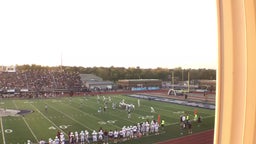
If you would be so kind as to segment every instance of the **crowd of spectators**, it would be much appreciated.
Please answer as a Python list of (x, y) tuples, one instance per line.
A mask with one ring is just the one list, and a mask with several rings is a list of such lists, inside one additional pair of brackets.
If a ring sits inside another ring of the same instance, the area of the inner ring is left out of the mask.
[(59, 91), (64, 90), (62, 91), (69, 90), (76, 91), (80, 89), (82, 86), (82, 82), (80, 76), (78, 72), (69, 72), (59, 71), (37, 70), (27, 70), (27, 71), (5, 72), (0, 73), (0, 89), (2, 93), (7, 92), (38, 92), (44, 92)]

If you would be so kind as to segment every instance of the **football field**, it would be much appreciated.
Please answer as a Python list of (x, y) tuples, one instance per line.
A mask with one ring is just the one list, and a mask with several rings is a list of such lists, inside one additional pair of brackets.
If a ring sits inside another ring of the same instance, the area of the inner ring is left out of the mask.
[[(88, 96), (41, 99), (2, 99), (0, 103), (1, 112), (0, 122), (1, 132), (0, 143), (7, 144), (15, 144), (19, 143), (22, 144), (30, 140), (34, 143), (38, 143), (42, 139), (48, 142), (49, 137), (50, 138), (54, 139), (58, 131), (63, 132), (67, 140), (68, 138), (68, 133), (77, 131), (79, 134), (81, 130), (88, 130), (90, 133), (94, 130), (98, 131), (101, 126), (105, 130), (120, 130), (124, 126), (136, 125), (147, 120), (157, 120), (159, 115), (160, 118), (165, 120), (165, 126), (164, 130), (160, 130), (160, 135), (156, 135), (152, 134), (147, 136), (143, 136), (139, 139), (133, 140), (133, 143), (153, 143), (176, 137), (187, 135), (187, 133), (180, 135), (180, 129), (179, 125), (180, 117), (184, 112), (189, 113), (191, 119), (193, 117), (194, 109), (197, 109), (198, 115), (202, 116), (202, 122), (200, 125), (194, 122), (193, 127), (193, 133), (214, 128), (214, 119), (215, 111), (211, 110), (192, 107), (144, 99), (140, 99), (140, 107), (138, 107), (138, 99), (122, 95), (105, 95), (105, 102), (107, 102), (107, 108), (104, 112), (104, 100), (103, 96)], [(125, 109), (119, 108), (119, 104), (122, 100), (126, 103), (135, 105), (135, 109), (131, 113), (131, 118), (128, 118), (128, 114)], [(10, 116), (13, 110), (29, 110), (20, 112), (25, 112), (32, 111), (27, 114), (16, 115)], [(111, 108), (114, 102), (116, 105), (116, 109)], [(151, 112), (151, 107), (154, 107), (155, 112)], [(101, 112), (97, 111), (101, 108)]]

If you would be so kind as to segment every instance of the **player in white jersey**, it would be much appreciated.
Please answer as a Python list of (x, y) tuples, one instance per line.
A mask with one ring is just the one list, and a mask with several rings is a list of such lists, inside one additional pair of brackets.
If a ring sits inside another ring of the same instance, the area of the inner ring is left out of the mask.
[(115, 143), (119, 142), (118, 141), (119, 134), (117, 130), (118, 129), (114, 130), (113, 134), (114, 138), (113, 142), (114, 140), (114, 144)]
[(89, 142), (89, 133), (86, 129), (84, 133), (85, 133), (85, 140), (88, 144)]
[(137, 132), (141, 132), (141, 124), (139, 123), (137, 123)]
[(116, 109), (116, 105), (114, 101), (112, 104), (112, 109)]
[(53, 144), (53, 142), (52, 138), (49, 138), (48, 141), (49, 144)]
[(48, 107), (46, 103), (45, 105), (45, 111), (47, 112), (48, 111)]
[(103, 130), (101, 128), (98, 133), (98, 141), (100, 141), (100, 143), (103, 139)]
[(65, 144), (65, 137), (63, 133), (61, 131), (60, 136), (60, 140), (61, 144)]
[(79, 135), (77, 131), (75, 133), (75, 142), (78, 143), (79, 139)]
[(151, 113), (155, 113), (155, 111), (153, 107), (150, 107), (151, 111)]
[(73, 132), (70, 132), (69, 137), (69, 142), (70, 144), (74, 142), (74, 136)]
[(55, 144), (59, 144), (60, 142), (59, 138), (56, 136), (54, 140), (54, 142)]
[(103, 97), (103, 101), (104, 103), (106, 99), (104, 95)]
[(127, 128), (125, 130), (126, 135), (126, 139), (128, 139), (129, 141), (131, 133), (130, 132), (130, 127), (128, 125)]
[(43, 140), (41, 140), (40, 139), (39, 144), (45, 144), (47, 143)]
[(118, 134), (117, 128), (114, 132), (114, 143), (117, 143), (118, 142), (118, 138), (119, 132)]
[(108, 133), (109, 141), (111, 141), (112, 143), (114, 136), (114, 132), (110, 129)]
[(99, 105), (100, 102), (100, 98), (98, 94), (97, 96), (97, 102)]
[(92, 133), (92, 138), (93, 142), (97, 142), (97, 132), (94, 130)]
[(126, 133), (125, 132), (126, 128), (123, 128), (119, 133), (121, 140), (124, 141), (126, 140)]
[(183, 135), (183, 132), (186, 127), (186, 119), (185, 115), (183, 115), (181, 116), (180, 125), (180, 134)]
[(135, 124), (132, 128), (133, 132), (133, 138), (135, 138), (137, 133), (138, 129), (136, 125)]
[(140, 107), (140, 99), (138, 99), (138, 107)]
[(155, 126), (155, 121), (153, 119), (150, 124), (150, 133), (154, 133), (154, 132), (155, 128), (154, 130)]
[(133, 126), (130, 126), (130, 137), (132, 140), (133, 136)]
[(145, 135), (146, 131), (146, 124), (147, 123), (143, 122), (141, 128), (142, 135)]
[(132, 118), (131, 117), (131, 109), (129, 107), (127, 111), (128, 113), (128, 119)]
[(146, 135), (148, 135), (150, 127), (150, 125), (148, 121), (147, 120), (145, 124), (146, 128)]
[(109, 95), (108, 98), (109, 102), (112, 102), (111, 97)]
[(155, 122), (155, 126), (154, 127), (155, 131), (155, 135), (158, 135), (159, 133), (159, 123), (157, 122)]
[(103, 110), (102, 109), (100, 106), (98, 109), (98, 113), (99, 113)]
[(104, 103), (104, 109), (103, 107), (104, 113), (107, 109), (107, 103)]
[(79, 135), (80, 135), (80, 140), (83, 144), (85, 139), (85, 134), (82, 130)]

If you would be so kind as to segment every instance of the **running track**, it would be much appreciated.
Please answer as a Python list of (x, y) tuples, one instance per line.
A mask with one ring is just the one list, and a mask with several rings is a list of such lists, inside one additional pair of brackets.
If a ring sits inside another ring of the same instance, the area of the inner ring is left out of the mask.
[(209, 130), (193, 134), (192, 134), (188, 136), (181, 137), (169, 140), (157, 143), (158, 144), (213, 144), (214, 130), (212, 129), (213, 130)]

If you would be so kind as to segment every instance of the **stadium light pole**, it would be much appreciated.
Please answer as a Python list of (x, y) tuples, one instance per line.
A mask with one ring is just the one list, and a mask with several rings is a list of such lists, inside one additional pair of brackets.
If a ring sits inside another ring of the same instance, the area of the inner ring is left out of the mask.
[(184, 75), (183, 74), (184, 70), (182, 68), (182, 82), (184, 82)]
[(174, 89), (174, 71), (172, 71), (172, 89)]
[(190, 72), (188, 70), (188, 93), (190, 90)]
[(63, 66), (63, 52), (61, 50), (61, 71), (63, 71), (62, 64)]

